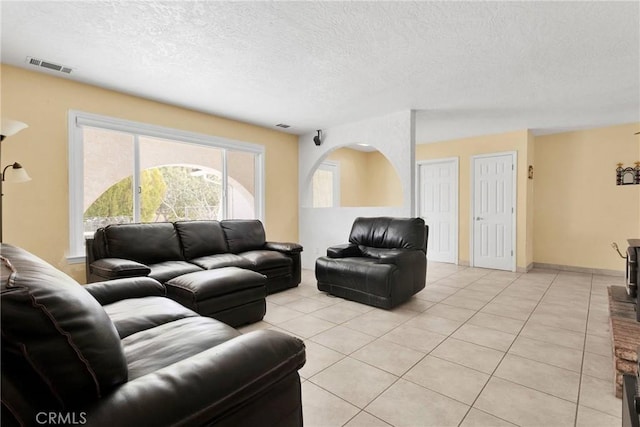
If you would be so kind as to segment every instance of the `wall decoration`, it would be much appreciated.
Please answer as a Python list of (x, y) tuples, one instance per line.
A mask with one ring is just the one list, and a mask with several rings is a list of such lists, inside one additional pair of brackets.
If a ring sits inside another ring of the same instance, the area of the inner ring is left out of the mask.
[(616, 185), (633, 185), (640, 184), (640, 161), (635, 162), (635, 167), (623, 167), (622, 163), (617, 163), (616, 174)]

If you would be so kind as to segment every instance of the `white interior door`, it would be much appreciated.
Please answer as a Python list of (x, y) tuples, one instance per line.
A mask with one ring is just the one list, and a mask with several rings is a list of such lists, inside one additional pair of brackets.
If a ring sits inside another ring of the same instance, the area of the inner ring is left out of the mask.
[(457, 263), (458, 257), (457, 245), (458, 235), (458, 158), (419, 162), (418, 167), (419, 181), (418, 198), (419, 216), (423, 218), (429, 227), (427, 254), (428, 260), (451, 263)]
[(472, 265), (479, 267), (515, 271), (515, 174), (515, 153), (508, 153), (485, 156), (474, 156), (473, 161), (473, 208), (472, 227), (473, 231), (472, 256)]

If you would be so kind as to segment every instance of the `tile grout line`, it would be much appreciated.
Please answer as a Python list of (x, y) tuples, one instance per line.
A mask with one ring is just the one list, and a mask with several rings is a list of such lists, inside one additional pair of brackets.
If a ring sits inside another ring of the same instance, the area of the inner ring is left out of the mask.
[(343, 422), (342, 427), (346, 426), (347, 424), (353, 420), (359, 415), (364, 412), (365, 413), (388, 425), (389, 425), (389, 423), (365, 410), (364, 408), (362, 409), (358, 408), (361, 409), (355, 415), (350, 418), (344, 423)]
[[(402, 379), (403, 380), (422, 388), (438, 394), (447, 398), (468, 406), (469, 408), (461, 420), (461, 424), (466, 417), (473, 406), (465, 403), (439, 392), (435, 390), (430, 389), (407, 379), (402, 377), (428, 356), (443, 342), (448, 338), (449, 338), (472, 317), (467, 319), (457, 328), (448, 335), (446, 335), (446, 338), (437, 345), (407, 369), (402, 375), (397, 377), (397, 379), (384, 389), (369, 402), (363, 409), (364, 410), (374, 401), (378, 398), (385, 392)], [(509, 284), (484, 305), (479, 309), (478, 309), (474, 315), (478, 313), (480, 309), (487, 305), (494, 299), (498, 296), (514, 282), (518, 278), (512, 280)], [(458, 288), (458, 290), (449, 296), (454, 295), (472, 284), (486, 277), (482, 276), (466, 285), (466, 286), (462, 288)], [(412, 318), (408, 319), (388, 332), (387, 334), (396, 329), (415, 317), (414, 315)], [(423, 313), (428, 312), (429, 308), (423, 312)], [(445, 277), (448, 277), (456, 273), (452, 273), (452, 274)], [(489, 379), (492, 377), (490, 375)], [(378, 337), (378, 339), (380, 338), (382, 337)], [(444, 335), (445, 334), (439, 334)], [(524, 328), (524, 323), (523, 326)], [(462, 366), (464, 365), (459, 365)], [(381, 368), (376, 368), (379, 369)], [(475, 399), (474, 402), (475, 404)]]
[[(354, 418), (361, 412), (366, 411), (366, 408), (373, 402), (399, 381), (402, 379), (402, 376), (396, 376), (395, 374), (391, 374), (397, 377), (396, 378), (390, 385), (385, 388), (368, 402), (363, 408), (359, 408), (355, 405), (338, 396), (335, 397), (337, 397), (347, 403), (359, 409), (361, 410), (343, 424), (343, 426), (349, 422)], [(382, 335), (385, 335), (390, 332), (396, 329), (416, 316), (413, 316), (392, 329), (384, 334)], [(417, 362), (408, 369), (405, 372), (405, 373), (412, 369), (414, 365), (418, 363), (422, 360), (429, 354), (427, 353)], [(311, 381), (315, 386), (321, 387), (312, 381)], [(365, 362), (359, 361), (366, 364), (369, 366), (373, 366)], [(335, 396), (335, 395), (329, 391), (325, 390), (328, 392)], [(334, 365), (339, 362), (336, 362), (331, 365), (332, 366)], [(374, 341), (380, 338), (382, 337), (377, 337)], [(328, 367), (319, 372), (319, 373), (323, 371), (328, 368)], [(351, 356), (347, 355), (346, 354), (345, 358)], [(358, 360), (359, 362), (358, 358), (353, 360)], [(310, 382), (310, 379), (306, 380)], [(387, 421), (383, 420), (381, 421), (385, 422)], [(452, 273), (451, 275), (455, 274), (456, 273)], [(420, 314), (421, 313), (417, 313), (416, 315)], [(375, 367), (377, 369), (381, 369), (376, 367)], [(445, 396), (446, 397), (450, 398), (451, 397)], [(449, 276), (445, 276), (445, 277), (449, 277), (450, 275)], [(318, 374), (314, 374), (314, 376), (316, 375)], [(354, 352), (357, 351), (356, 349)], [(344, 357), (343, 359), (340, 360), (344, 360)], [(387, 371), (382, 370), (385, 372)], [(365, 314), (367, 313), (362, 313)], [(429, 390), (432, 391), (434, 390)]]
[(586, 349), (587, 341), (587, 335), (589, 320), (589, 316), (591, 308), (591, 301), (593, 286), (593, 275), (592, 273), (589, 289), (589, 298), (587, 312), (587, 321), (585, 327), (585, 333), (583, 347), (583, 351), (581, 361), (580, 373), (578, 387), (578, 394), (576, 402), (576, 406), (574, 420), (574, 427), (578, 426), (577, 425), (578, 416), (580, 404), (580, 400), (582, 388), (582, 382)]
[[(403, 380), (422, 388), (438, 394), (454, 401), (459, 402), (464, 405), (469, 406), (469, 409), (461, 421), (465, 418), (467, 414), (471, 409), (472, 406), (470, 406), (465, 403), (437, 391), (423, 386), (405, 378), (402, 377), (433, 352), (437, 347), (448, 338), (449, 338), (469, 320), (472, 316), (466, 320), (459, 326), (449, 334), (445, 336), (447, 337), (428, 352), (407, 369), (406, 369), (402, 375), (398, 376), (396, 380), (392, 382), (389, 386), (384, 389), (365, 406), (362, 410), (364, 411), (369, 405), (383, 394), (390, 388), (402, 379)], [(383, 336), (393, 331), (408, 322), (415, 317), (420, 314), (424, 314), (424, 313), (428, 312), (430, 308), (420, 313), (416, 314), (416, 316), (413, 316), (384, 334)], [(478, 309), (474, 315), (478, 313), (481, 309), (492, 301), (506, 289), (508, 288), (510, 284), (514, 282), (517, 278), (513, 280), (489, 301), (479, 309)], [(465, 287), (459, 288), (452, 294), (448, 296), (454, 295), (481, 279), (485, 278), (488, 274), (482, 276), (471, 282), (466, 285)], [(443, 277), (443, 279), (451, 276), (459, 272), (465, 270), (459, 270), (447, 276)], [(379, 369), (378, 367), (371, 365), (365, 362), (362, 362), (370, 366)], [(382, 338), (382, 336), (376, 338), (376, 340)], [(456, 363), (454, 362), (447, 361), (451, 363)], [(441, 304), (439, 302), (435, 304)], [(438, 334), (444, 336), (444, 334)], [(346, 357), (350, 357), (348, 354)], [(447, 320), (452, 320), (451, 318)], [(420, 329), (419, 327), (415, 329)], [(459, 366), (464, 366), (463, 364)], [(419, 350), (415, 350), (418, 351), (422, 352)], [(391, 374), (395, 376), (395, 374)], [(432, 332), (434, 331), (427, 331)], [(447, 305), (449, 304), (444, 304)], [(450, 306), (453, 307), (455, 306)], [(416, 349), (411, 349), (414, 350)], [(491, 349), (494, 350), (496, 349)], [(437, 356), (432, 356), (435, 357)], [(351, 402), (346, 402), (349, 403)]]
[[(427, 356), (433, 349), (427, 353), (416, 362), (407, 369), (401, 376), (397, 376), (396, 380), (391, 383), (390, 385), (385, 388), (379, 393), (369, 402), (362, 409), (363, 411), (369, 406), (377, 399), (388, 390), (401, 380), (403, 375), (404, 375), (409, 371)], [(414, 315), (412, 318), (408, 319), (404, 322), (394, 328), (383, 335), (385, 335), (396, 329), (415, 317)], [(428, 389), (419, 385), (418, 386), (430, 391), (435, 392), (450, 399), (452, 398), (444, 395), (433, 390)], [(462, 271), (466, 269), (457, 271), (445, 277), (448, 277), (458, 272), (458, 271)], [(405, 379), (404, 379), (405, 381), (414, 383)], [(448, 338), (450, 336), (450, 335), (446, 337)], [(435, 349), (437, 347), (437, 346), (433, 348)], [(425, 312), (429, 310), (427, 309)], [(382, 337), (378, 337), (378, 339), (380, 338)]]
[[(506, 356), (516, 340), (528, 322), (532, 315), (543, 300), (546, 295), (553, 285), (559, 274), (556, 274), (554, 278), (549, 285), (534, 308), (529, 315), (516, 335), (516, 337), (509, 346), (494, 369), (491, 373), (487, 381), (480, 390), (476, 397), (470, 406), (470, 408), (460, 422), (458, 426), (460, 426), (464, 421), (482, 393), (488, 384), (494, 376), (495, 373)], [(493, 413), (489, 415), (495, 416)]]
[[(444, 340), (437, 345), (407, 369), (400, 375), (390, 372), (376, 366), (372, 365), (365, 361), (360, 360), (353, 357), (351, 355), (360, 349), (372, 343), (370, 342), (347, 354), (337, 351), (327, 346), (327, 348), (343, 355), (343, 357), (339, 360), (326, 367), (312, 376), (314, 376), (325, 370), (348, 357), (354, 360), (358, 361), (376, 369), (386, 372), (396, 377), (396, 379), (387, 387), (378, 394), (368, 403), (362, 408), (360, 408), (348, 401), (315, 383), (308, 378), (305, 380), (307, 381), (336, 397), (342, 401), (358, 409), (358, 412), (344, 423), (348, 423), (364, 411), (369, 415), (377, 419), (383, 420), (368, 412), (364, 409), (367, 407), (401, 379), (403, 379), (408, 382), (417, 386), (425, 389), (466, 405), (467, 404), (451, 397), (428, 388), (402, 377), (436, 349)], [(554, 285), (559, 288), (557, 281), (560, 274), (556, 273), (554, 279), (549, 283), (533, 309), (516, 334), (511, 335), (515, 335), (516, 339), (518, 338), (529, 321), (534, 312), (540, 305), (550, 290), (554, 289)], [(520, 275), (514, 279), (503, 288), (494, 296), (478, 309), (472, 310), (476, 312), (470, 317), (463, 321), (461, 325), (446, 336), (445, 340), (452, 337), (453, 334), (460, 328), (466, 324), (487, 305), (492, 302), (510, 288), (516, 280), (522, 276)], [(411, 310), (409, 311), (414, 312), (412, 316), (405, 319), (399, 324), (388, 331), (381, 336), (374, 336), (364, 332), (353, 329), (352, 330), (368, 335), (374, 338), (372, 342), (380, 340), (383, 336), (404, 325), (416, 317), (429, 311), (429, 309), (422, 311), (417, 311)], [(456, 288), (455, 292), (451, 294), (442, 300), (437, 302), (429, 301), (435, 303), (431, 306), (438, 304), (442, 303), (442, 304), (458, 308), (466, 308), (448, 304), (444, 300), (459, 293), (478, 281), (482, 279), (487, 279), (486, 275), (480, 277), (460, 288)], [(593, 276), (591, 276), (590, 288), (587, 312), (587, 325), (591, 308), (591, 304), (593, 293)], [(515, 341), (515, 339), (506, 350), (500, 361), (489, 376), (488, 383), (491, 378), (493, 378), (496, 371)], [(486, 386), (486, 384), (480, 391), (467, 411), (467, 412), (461, 421), (462, 422), (466, 419), (471, 409)], [(341, 326), (350, 320), (346, 320), (337, 324), (326, 330), (313, 335), (308, 338), (304, 338), (305, 340), (313, 338), (315, 336), (335, 328), (337, 326)], [(524, 386), (522, 384), (514, 383), (523, 387), (561, 399), (560, 397), (552, 395), (530, 387)], [(582, 363), (584, 364), (584, 355), (586, 351), (586, 332), (584, 333), (583, 350), (582, 349), (583, 357)], [(314, 318), (313, 313), (320, 310), (336, 305), (332, 304), (328, 306), (320, 308), (310, 313), (302, 313), (302, 315), (310, 315)], [(576, 405), (576, 415), (574, 419), (574, 426), (577, 422), (577, 412), (579, 403), (567, 401)], [(443, 279), (452, 276), (461, 271), (465, 271), (464, 270), (458, 270), (442, 278)], [(490, 327), (480, 325), (478, 326), (497, 331), (504, 332)], [(480, 409), (475, 408), (477, 410), (495, 417), (496, 416)], [(427, 329), (426, 331), (433, 332), (445, 336), (442, 332), (431, 331)], [(371, 310), (364, 313), (360, 313), (356, 318), (370, 312)], [(583, 372), (582, 366), (581, 365), (580, 380), (581, 381)], [(479, 371), (476, 369), (467, 367), (467, 368), (486, 374), (486, 372)], [(493, 348), (479, 345), (497, 351), (502, 351)], [(567, 331), (576, 333), (578, 331), (568, 330)], [(460, 365), (459, 363), (448, 361), (448, 362)], [(271, 324), (275, 327), (279, 326), (275, 324)], [(315, 343), (318, 345), (325, 346), (319, 343)], [(531, 338), (532, 340), (539, 341), (534, 338)], [(514, 319), (518, 321), (523, 319)], [(543, 362), (535, 361), (539, 363), (545, 363)], [(492, 314), (495, 316), (500, 316), (498, 315)], [(480, 344), (470, 343), (476, 345)], [(561, 367), (557, 367), (563, 369), (567, 370)], [(347, 326), (344, 327), (351, 329)], [(538, 282), (542, 284), (544, 282)], [(274, 304), (278, 305), (280, 304), (274, 303)], [(421, 327), (416, 329), (422, 329)], [(564, 329), (563, 327), (558, 329)], [(417, 351), (421, 352), (423, 351), (419, 350)], [(554, 364), (549, 366), (555, 366)], [(497, 417), (497, 418), (501, 419), (503, 418)], [(432, 356), (437, 358), (437, 356)], [(504, 380), (510, 382), (509, 380)], [(327, 319), (320, 319), (323, 320)]]

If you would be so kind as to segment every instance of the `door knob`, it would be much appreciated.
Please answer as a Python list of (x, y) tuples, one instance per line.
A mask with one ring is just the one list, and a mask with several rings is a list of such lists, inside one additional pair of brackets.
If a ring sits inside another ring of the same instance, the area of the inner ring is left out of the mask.
[(485, 219), (481, 217), (476, 217), (476, 221), (479, 221)]

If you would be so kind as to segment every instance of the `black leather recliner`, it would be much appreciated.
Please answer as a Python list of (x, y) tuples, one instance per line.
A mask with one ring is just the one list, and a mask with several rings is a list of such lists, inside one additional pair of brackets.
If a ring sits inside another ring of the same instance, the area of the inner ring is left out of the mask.
[(328, 248), (326, 257), (317, 258), (315, 270), (318, 289), (334, 295), (373, 306), (389, 309), (401, 304), (425, 287), (426, 275), (426, 249), (428, 234), (428, 227), (421, 218), (394, 218), (386, 217), (364, 218), (360, 217), (355, 220), (349, 238), (349, 243)]
[(2, 426), (35, 426), (45, 424), (81, 424), (89, 426), (295, 426), (302, 426), (301, 390), (298, 369), (305, 364), (305, 349), (302, 340), (274, 331), (262, 330), (243, 334), (221, 322), (198, 314), (165, 297), (165, 286), (150, 277), (133, 277), (95, 283), (83, 286), (27, 251), (0, 243), (1, 293)]

